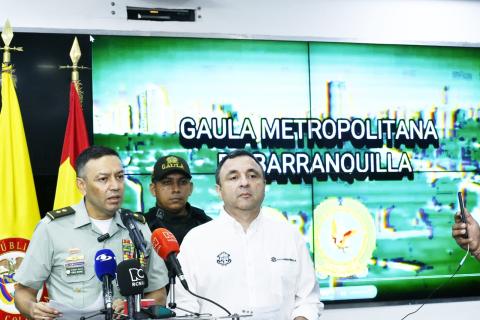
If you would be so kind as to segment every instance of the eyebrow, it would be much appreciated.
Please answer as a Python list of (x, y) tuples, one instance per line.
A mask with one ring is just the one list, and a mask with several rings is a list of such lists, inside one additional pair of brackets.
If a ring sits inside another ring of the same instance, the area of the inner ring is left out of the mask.
[[(110, 172), (106, 173), (108, 172), (100, 172), (96, 174), (96, 177), (103, 176), (110, 176), (112, 173)], [(118, 171), (117, 171), (113, 173), (113, 174), (115, 175), (123, 173), (124, 175), (125, 171), (123, 169)]]
[[(260, 171), (259, 171), (254, 168), (250, 168), (245, 172), (248, 173), (253, 173), (251, 172), (261, 175)], [(226, 176), (233, 174), (239, 173), (239, 170), (233, 169), (229, 171), (226, 174)]]

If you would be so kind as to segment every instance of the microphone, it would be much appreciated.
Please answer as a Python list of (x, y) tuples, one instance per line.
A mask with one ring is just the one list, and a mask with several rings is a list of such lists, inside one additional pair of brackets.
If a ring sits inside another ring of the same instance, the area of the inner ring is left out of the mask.
[(95, 272), (99, 280), (103, 282), (102, 287), (103, 293), (104, 305), (106, 310), (106, 314), (105, 319), (110, 320), (113, 318), (113, 310), (112, 306), (113, 300), (113, 289), (112, 280), (114, 280), (116, 276), (116, 272), (117, 266), (115, 256), (111, 250), (107, 249), (100, 249), (95, 255), (95, 262), (94, 266)]
[(121, 295), (127, 297), (128, 307), (128, 319), (135, 319), (135, 315), (141, 311), (140, 306), (140, 298), (146, 286), (147, 277), (138, 260), (134, 259), (126, 260), (119, 263), (117, 269), (117, 281)]
[(128, 210), (119, 208), (117, 212), (120, 216), (123, 223), (128, 230), (129, 231), (129, 235), (134, 244), (135, 248), (140, 252), (147, 256), (147, 244), (143, 236), (142, 232), (138, 229), (136, 224), (134, 221), (132, 212)]
[(99, 236), (97, 239), (98, 242), (102, 242), (110, 238), (110, 234), (109, 233), (105, 233), (105, 234)]
[(164, 228), (158, 228), (153, 231), (151, 238), (151, 242), (154, 249), (161, 258), (166, 261), (173, 270), (177, 277), (179, 278), (182, 285), (189, 292), (189, 288), (179, 262), (176, 255), (179, 251), (179, 245), (174, 235), (168, 230)]

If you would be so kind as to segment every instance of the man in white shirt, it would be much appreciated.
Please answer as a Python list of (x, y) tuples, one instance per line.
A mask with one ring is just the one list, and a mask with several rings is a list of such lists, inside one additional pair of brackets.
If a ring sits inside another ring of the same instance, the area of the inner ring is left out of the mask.
[[(219, 218), (195, 228), (184, 238), (178, 258), (182, 267), (191, 292), (215, 301), (233, 313), (240, 314), (254, 314), (247, 319), (282, 319), (289, 320), (318, 319), (323, 308), (312, 262), (304, 241), (300, 233), (288, 222), (270, 217), (261, 208), (265, 193), (265, 179), (262, 167), (252, 154), (243, 150), (236, 150), (221, 160), (216, 171), (217, 191), (224, 203)], [(179, 308), (201, 313), (209, 313), (215, 316), (223, 316), (226, 312), (209, 302), (196, 298), (177, 285), (176, 292), (176, 303)]]

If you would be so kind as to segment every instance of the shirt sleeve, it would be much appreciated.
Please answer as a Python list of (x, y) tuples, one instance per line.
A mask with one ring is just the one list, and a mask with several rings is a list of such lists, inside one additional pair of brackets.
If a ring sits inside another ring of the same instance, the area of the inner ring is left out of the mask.
[(41, 220), (37, 225), (34, 232), (23, 260), (19, 268), (16, 272), (14, 278), (15, 281), (25, 286), (38, 290), (42, 288), (44, 282), (50, 275), (52, 268), (53, 245), (52, 240), (48, 231), (48, 222), (45, 220)]
[[(180, 248), (180, 252), (177, 257), (181, 266), (190, 291), (196, 293), (198, 292), (197, 283), (197, 276), (195, 268), (195, 263), (196, 259), (195, 254), (200, 251), (195, 246), (196, 241), (192, 237), (192, 230), (187, 234), (182, 243)], [(175, 286), (175, 301), (178, 307), (190, 311), (189, 313), (179, 310), (181, 309), (174, 309), (178, 316), (189, 314), (191, 312), (200, 312), (200, 305), (197, 299), (183, 288), (179, 280)], [(171, 292), (169, 292), (168, 301), (171, 299)]]
[(301, 235), (297, 230), (293, 230), (297, 248), (299, 260), (299, 272), (297, 276), (297, 282), (294, 307), (291, 319), (295, 319), (295, 317), (302, 316), (310, 320), (315, 320), (319, 318), (323, 309), (323, 304), (320, 300), (320, 291), (316, 278), (313, 264), (305, 242)]
[(141, 230), (147, 243), (147, 252), (149, 253), (147, 269), (148, 285), (144, 290), (146, 293), (158, 290), (164, 287), (168, 284), (168, 275), (166, 267), (164, 262), (154, 250), (151, 244), (151, 232), (146, 224), (141, 225)]

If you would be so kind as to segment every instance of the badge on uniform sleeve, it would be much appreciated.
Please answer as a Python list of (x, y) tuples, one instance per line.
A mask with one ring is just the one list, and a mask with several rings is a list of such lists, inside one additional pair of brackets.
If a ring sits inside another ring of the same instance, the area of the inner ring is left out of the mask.
[(85, 274), (85, 257), (78, 248), (73, 248), (69, 249), (69, 254), (65, 261), (65, 271), (67, 276), (80, 275)]

